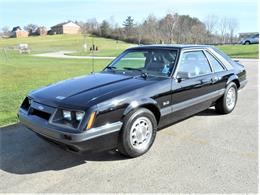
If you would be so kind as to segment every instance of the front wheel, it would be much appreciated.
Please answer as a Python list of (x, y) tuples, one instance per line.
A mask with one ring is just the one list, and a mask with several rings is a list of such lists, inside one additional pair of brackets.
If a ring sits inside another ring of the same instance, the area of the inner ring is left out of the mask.
[(136, 157), (142, 155), (148, 151), (152, 145), (154, 141), (156, 135), (157, 127), (157, 122), (155, 117), (151, 111), (147, 109), (143, 108), (141, 108), (137, 110), (132, 112), (126, 116), (124, 120), (124, 124), (119, 140), (118, 150), (123, 154), (130, 157)]
[(222, 98), (217, 101), (215, 107), (217, 112), (223, 114), (227, 114), (231, 112), (232, 112), (236, 105), (237, 99), (237, 87), (235, 83), (233, 82), (231, 82), (227, 87), (224, 94)]

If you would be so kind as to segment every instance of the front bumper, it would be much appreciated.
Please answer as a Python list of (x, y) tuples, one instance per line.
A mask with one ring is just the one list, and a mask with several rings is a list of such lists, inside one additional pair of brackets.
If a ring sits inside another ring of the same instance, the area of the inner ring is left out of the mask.
[(248, 82), (247, 78), (246, 80), (241, 81), (240, 84), (239, 90), (243, 89), (246, 85)]
[(102, 150), (112, 149), (117, 147), (118, 141), (119, 132), (122, 126), (122, 122), (120, 121), (110, 124), (95, 128), (92, 128), (83, 132), (78, 131), (74, 133), (66, 132), (66, 128), (58, 127), (49, 123), (45, 120), (37, 116), (32, 115), (28, 115), (23, 109), (20, 109), (18, 115), (21, 123), (29, 129), (49, 140), (59, 144), (75, 151), (79, 152), (95, 150), (99, 151)]

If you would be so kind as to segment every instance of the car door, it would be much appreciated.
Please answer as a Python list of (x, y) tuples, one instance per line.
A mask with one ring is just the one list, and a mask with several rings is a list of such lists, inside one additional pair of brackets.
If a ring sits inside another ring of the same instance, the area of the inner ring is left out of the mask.
[(203, 50), (185, 50), (181, 52), (180, 59), (176, 70), (174, 74), (173, 85), (172, 104), (172, 115), (173, 120), (178, 120), (180, 119), (201, 111), (207, 108), (211, 105), (212, 101), (211, 101), (215, 94), (214, 83), (215, 83), (211, 67), (209, 63)]

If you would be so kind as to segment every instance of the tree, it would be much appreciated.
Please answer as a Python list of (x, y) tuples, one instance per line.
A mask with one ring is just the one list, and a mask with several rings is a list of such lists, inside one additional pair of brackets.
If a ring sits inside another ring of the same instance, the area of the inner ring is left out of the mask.
[(88, 29), (88, 24), (85, 22), (79, 21), (75, 21), (76, 24), (80, 26), (81, 30), (81, 32), (83, 35), (83, 36), (87, 35), (89, 28)]
[(112, 16), (109, 20), (105, 20), (100, 24), (94, 19), (89, 20), (85, 23), (89, 33), (99, 36), (109, 37), (117, 40), (121, 40), (133, 43), (143, 44), (160, 43), (178, 43), (182, 44), (189, 43), (197, 43), (201, 44), (210, 43), (217, 43), (222, 42), (224, 43), (230, 40), (233, 42), (235, 32), (238, 27), (236, 20), (229, 20), (226, 18), (222, 18), (220, 21), (216, 15), (210, 15), (205, 18), (204, 22), (195, 17), (192, 17), (188, 15), (180, 15), (174, 12), (170, 12), (172, 13), (166, 14), (164, 18), (159, 19), (153, 15), (149, 15), (142, 23), (135, 24), (134, 19), (129, 15), (123, 23), (123, 27), (114, 24), (113, 18)]
[(38, 26), (38, 25), (33, 24), (29, 24), (25, 26), (24, 25), (24, 29), (29, 32), (29, 35), (31, 35), (37, 30)]
[(174, 39), (175, 39), (174, 34), (176, 23), (177, 25), (178, 15), (176, 14), (167, 14), (160, 22), (160, 28), (162, 32), (166, 38), (168, 43), (173, 43)]
[(8, 26), (4, 26), (1, 30), (2, 30), (2, 35), (5, 36), (9, 37), (11, 34), (11, 32)]
[(219, 29), (221, 35), (222, 43), (226, 43), (226, 37), (227, 29), (228, 21), (226, 17), (222, 18), (221, 18), (218, 25)]
[(144, 32), (144, 30), (143, 25), (137, 25), (135, 28), (138, 41), (139, 46), (140, 45), (143, 38)]
[(109, 36), (111, 31), (110, 25), (106, 20), (102, 20), (104, 21), (102, 22), (100, 28), (101, 36), (105, 37)]
[(85, 23), (87, 27), (89, 33), (96, 33), (96, 35), (99, 30), (99, 24), (96, 19), (97, 18), (90, 18), (92, 19), (88, 19), (86, 23)]
[(128, 36), (131, 36), (133, 32), (134, 24), (134, 19), (130, 16), (127, 17), (127, 18), (123, 23), (124, 28), (126, 32), (127, 37)]
[(145, 42), (151, 43), (149, 42), (154, 43), (158, 43), (158, 39), (160, 38), (159, 33), (159, 26), (157, 18), (153, 15), (149, 15), (142, 25), (143, 27), (144, 36), (143, 38), (147, 41)]
[(233, 43), (234, 41), (234, 36), (236, 29), (237, 31), (238, 25), (237, 19), (233, 18), (229, 18), (227, 21), (227, 27), (230, 39), (230, 43)]
[(207, 38), (208, 38), (207, 42), (210, 43), (212, 43), (213, 39), (213, 34), (216, 29), (218, 23), (218, 19), (219, 20), (217, 16), (213, 15), (209, 15), (205, 18), (204, 23), (206, 28), (207, 34)]
[(204, 24), (200, 22), (196, 22), (198, 23), (193, 24), (191, 28), (191, 42), (189, 43), (196, 44), (202, 44), (200, 43), (204, 44), (205, 42), (206, 29)]

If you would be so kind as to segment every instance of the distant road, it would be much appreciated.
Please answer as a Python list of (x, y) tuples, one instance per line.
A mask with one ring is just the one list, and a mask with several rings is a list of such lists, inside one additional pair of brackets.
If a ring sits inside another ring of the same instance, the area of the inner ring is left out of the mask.
[(77, 59), (94, 59), (92, 58), (97, 59), (113, 59), (116, 57), (111, 57), (95, 56), (76, 56), (64, 55), (67, 54), (75, 53), (75, 51), (59, 51), (57, 52), (53, 52), (38, 54), (34, 54), (33, 56), (43, 57), (60, 58)]

